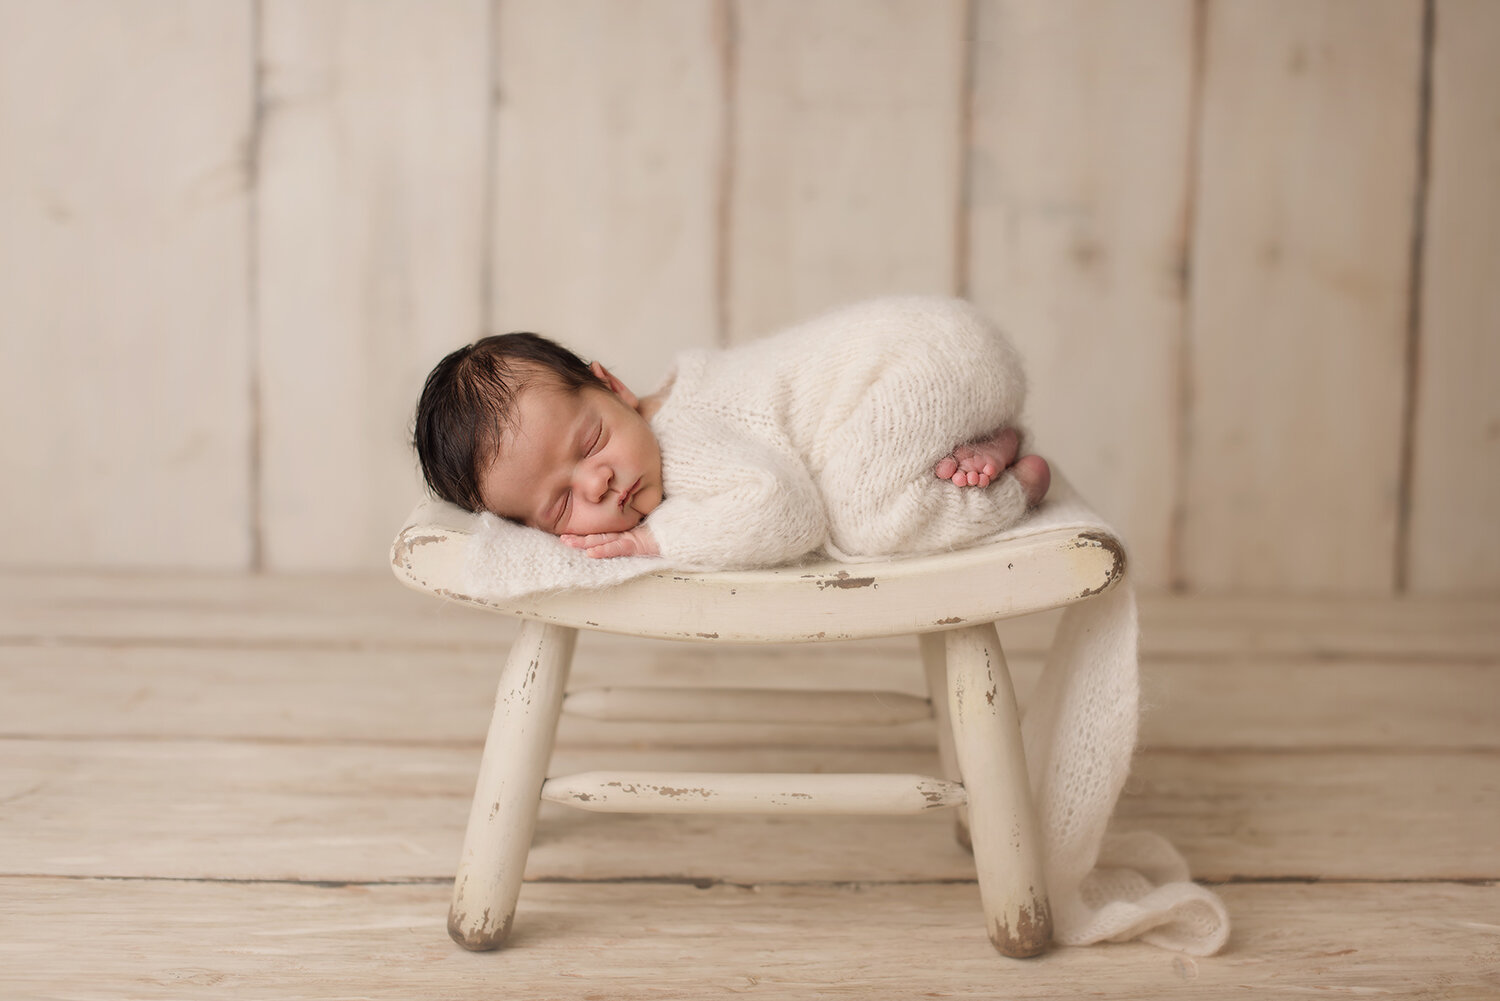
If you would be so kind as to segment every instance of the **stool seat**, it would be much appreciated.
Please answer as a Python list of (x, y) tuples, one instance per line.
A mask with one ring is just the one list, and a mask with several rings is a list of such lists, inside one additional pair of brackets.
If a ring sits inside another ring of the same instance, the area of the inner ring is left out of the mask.
[[(1021, 958), (1045, 951), (1053, 933), (1040, 844), (1011, 679), (993, 622), (1093, 598), (1114, 586), (1124, 575), (1125, 553), (1117, 538), (1098, 530), (1057, 528), (943, 554), (852, 564), (822, 561), (775, 569), (704, 573), (661, 570), (609, 587), (493, 601), (464, 591), (464, 559), (476, 517), (441, 501), (419, 503), (391, 546), (392, 570), (404, 584), (430, 594), (526, 619), (504, 662), (455, 880), (448, 926), (454, 940), (475, 951), (499, 947), (509, 936), (540, 801), (610, 812), (689, 812), (918, 813), (936, 809), (957, 810), (960, 841), (972, 848), (989, 937), (1002, 954)], [(593, 771), (547, 778), (558, 718), (564, 709), (613, 719), (664, 720), (702, 719), (837, 724), (933, 718), (943, 776), (869, 774), (813, 775)], [(909, 634), (917, 635), (929, 698), (893, 693), (788, 692), (760, 689), (609, 688), (567, 693), (567, 676), (580, 629), (692, 642), (745, 643), (819, 642)]]
[(414, 510), (391, 547), (395, 575), (408, 586), (452, 600), (572, 628), (665, 639), (703, 642), (778, 643), (832, 641), (923, 633), (1028, 614), (1089, 598), (1106, 590), (1125, 573), (1125, 553), (1117, 538), (1096, 530), (1060, 529), (947, 553), (854, 564), (821, 560), (783, 568), (710, 572), (664, 571), (648, 574), (610, 588), (534, 595), (499, 603), (461, 592), (464, 547), (472, 531), (474, 516), (443, 502), (424, 502)]

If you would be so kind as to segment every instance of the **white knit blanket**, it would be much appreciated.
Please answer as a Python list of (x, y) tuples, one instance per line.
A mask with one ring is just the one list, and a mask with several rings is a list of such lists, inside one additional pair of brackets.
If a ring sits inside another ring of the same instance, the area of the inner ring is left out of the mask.
[[(1071, 946), (1139, 938), (1163, 947), (1203, 956), (1219, 951), (1228, 937), (1227, 910), (1215, 893), (1192, 882), (1184, 858), (1163, 838), (1146, 832), (1115, 833), (1106, 831), (1128, 772), (1136, 743), (1138, 716), (1137, 614), (1134, 593), (1127, 578), (1097, 598), (1066, 608), (1040, 680), (1023, 708), (1022, 727), (1031, 783), (1044, 841), (1046, 875), (1057, 942)], [(659, 557), (590, 560), (539, 530), (521, 527), (486, 514), (478, 517), (465, 554), (463, 592), (499, 602), (530, 594), (573, 588), (607, 587), (643, 574), (670, 569)], [(1014, 539), (1062, 528), (1112, 531), (1058, 475), (1046, 502), (1024, 520), (988, 541)]]

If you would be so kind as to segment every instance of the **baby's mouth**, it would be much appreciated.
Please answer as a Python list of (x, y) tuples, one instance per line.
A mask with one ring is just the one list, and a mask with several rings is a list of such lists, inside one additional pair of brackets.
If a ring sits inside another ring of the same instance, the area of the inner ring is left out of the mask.
[(622, 493), (619, 502), (619, 508), (623, 511), (640, 487), (642, 478), (638, 478), (627, 490)]

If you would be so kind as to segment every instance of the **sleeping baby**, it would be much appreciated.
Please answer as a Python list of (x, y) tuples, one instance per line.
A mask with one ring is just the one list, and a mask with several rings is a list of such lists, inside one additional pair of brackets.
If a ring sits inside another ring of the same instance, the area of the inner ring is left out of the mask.
[(873, 300), (832, 312), (763, 339), (727, 349), (689, 351), (679, 356), (661, 389), (640, 398), (598, 362), (588, 365), (567, 349), (531, 333), (490, 336), (445, 357), (429, 375), (418, 405), (414, 439), (425, 480), (435, 494), (472, 512), (486, 511), (547, 532), (594, 558), (659, 555), (681, 569), (742, 569), (780, 565), (817, 552), (848, 561), (962, 548), (1010, 527), (1043, 498), (1051, 480), (1047, 462), (1021, 451), (1025, 379), (1018, 353), (992, 323), (963, 300), (909, 297)]

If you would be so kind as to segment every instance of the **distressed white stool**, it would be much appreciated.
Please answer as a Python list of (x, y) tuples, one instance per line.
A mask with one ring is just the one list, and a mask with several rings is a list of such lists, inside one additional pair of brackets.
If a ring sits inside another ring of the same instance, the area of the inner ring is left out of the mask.
[[(509, 935), (541, 799), (608, 812), (732, 813), (759, 812), (908, 814), (960, 807), (960, 838), (967, 828), (990, 939), (1007, 956), (1036, 956), (1051, 942), (1051, 920), (1013, 688), (993, 622), (1087, 599), (1110, 588), (1124, 573), (1124, 552), (1116, 538), (1101, 533), (1059, 530), (941, 555), (853, 565), (826, 562), (771, 570), (707, 573), (660, 572), (603, 590), (565, 592), (496, 604), (460, 592), (462, 557), (473, 516), (442, 502), (425, 502), (415, 509), (391, 548), (396, 577), (414, 589), (526, 619), (503, 667), (457, 872), (448, 926), (453, 939), (470, 950), (496, 949)], [(898, 722), (934, 717), (944, 777), (883, 774), (741, 774), (596, 771), (546, 779), (556, 728), (563, 709), (605, 718), (665, 721)], [(880, 719), (857, 715), (858, 693), (720, 689), (612, 688), (564, 693), (578, 629), (709, 643), (821, 642), (907, 634), (919, 636), (929, 699), (879, 692)]]

